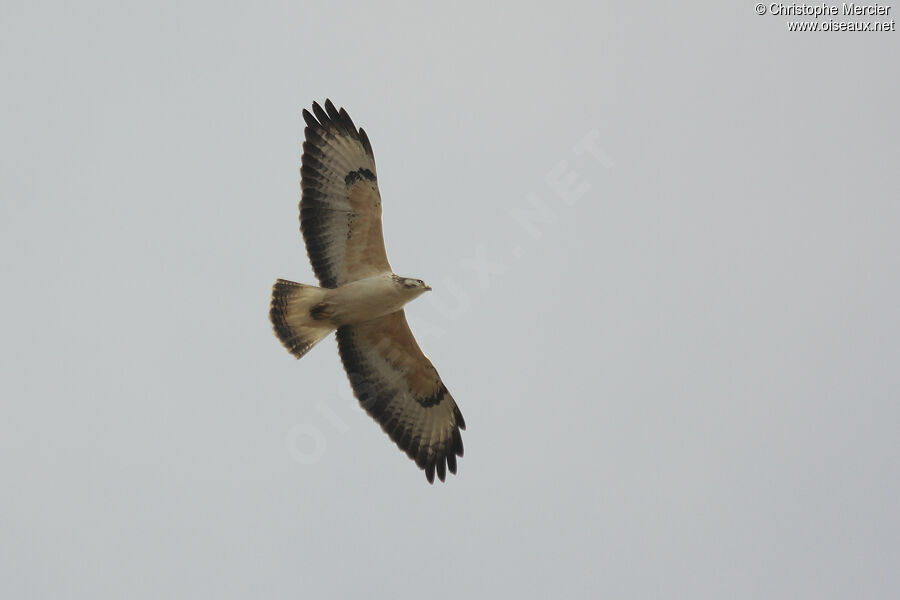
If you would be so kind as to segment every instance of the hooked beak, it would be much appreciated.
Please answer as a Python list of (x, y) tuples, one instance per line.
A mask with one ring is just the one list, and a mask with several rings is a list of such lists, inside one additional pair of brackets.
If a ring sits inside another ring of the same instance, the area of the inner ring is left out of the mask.
[(433, 289), (427, 284), (425, 284), (424, 287), (425, 291), (430, 291)]

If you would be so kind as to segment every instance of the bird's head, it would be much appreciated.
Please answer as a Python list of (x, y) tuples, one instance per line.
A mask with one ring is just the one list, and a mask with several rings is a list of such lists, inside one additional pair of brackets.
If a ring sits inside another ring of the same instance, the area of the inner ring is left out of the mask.
[(401, 277), (395, 276), (394, 280), (397, 286), (403, 291), (417, 295), (433, 289), (420, 279)]

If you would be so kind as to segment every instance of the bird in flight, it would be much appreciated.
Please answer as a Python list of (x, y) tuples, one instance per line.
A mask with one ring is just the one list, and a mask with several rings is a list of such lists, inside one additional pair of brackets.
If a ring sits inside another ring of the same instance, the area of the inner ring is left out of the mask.
[(311, 112), (302, 110), (306, 124), (301, 169), (300, 227), (311, 263), (321, 287), (277, 279), (272, 291), (270, 318), (277, 337), (293, 356), (301, 358), (319, 341), (335, 330), (340, 355), (354, 393), (364, 409), (433, 482), (435, 474), (444, 482), (447, 470), (455, 474), (463, 449), (460, 430), (465, 428), (464, 418), (431, 362), (419, 347), (407, 323), (403, 306), (430, 289), (422, 280), (394, 275), (386, 255), (381, 224), (382, 210), (372, 146), (364, 130), (356, 127), (343, 107), (339, 110), (327, 99), (323, 108), (314, 101)]

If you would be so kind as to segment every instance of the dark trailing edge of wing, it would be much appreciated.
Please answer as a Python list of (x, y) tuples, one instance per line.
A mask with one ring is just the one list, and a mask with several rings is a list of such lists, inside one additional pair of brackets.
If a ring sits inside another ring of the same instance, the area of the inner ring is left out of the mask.
[[(463, 457), (464, 449), (460, 431), (465, 429), (465, 422), (458, 407), (454, 407), (454, 417), (456, 424), (451, 431), (451, 437), (443, 444), (434, 447), (435, 453), (429, 458), (428, 449), (414, 433), (412, 426), (401, 428), (399, 417), (389, 411), (389, 407), (396, 397), (396, 389), (382, 382), (356, 347), (352, 326), (339, 327), (336, 333), (340, 355), (355, 395), (368, 414), (377, 421), (395, 444), (424, 471), (429, 484), (434, 482), (435, 472), (441, 481), (445, 481), (447, 471), (455, 475), (457, 471), (457, 457)], [(423, 411), (435, 408), (450, 396), (442, 382), (439, 389), (431, 398), (414, 398)]]

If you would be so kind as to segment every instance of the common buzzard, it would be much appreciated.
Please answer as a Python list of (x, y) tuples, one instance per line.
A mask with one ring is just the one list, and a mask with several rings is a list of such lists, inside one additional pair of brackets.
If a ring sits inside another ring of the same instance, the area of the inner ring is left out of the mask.
[(300, 226), (312, 266), (321, 288), (280, 279), (274, 284), (269, 315), (278, 339), (298, 359), (335, 329), (339, 352), (355, 394), (362, 406), (392, 439), (425, 473), (431, 484), (436, 474), (443, 482), (447, 470), (456, 474), (458, 457), (464, 455), (460, 430), (466, 428), (461, 412), (433, 366), (413, 337), (402, 307), (431, 288), (420, 280), (394, 274), (386, 256), (381, 223), (382, 210), (372, 146), (364, 130), (356, 127), (343, 107), (339, 110), (327, 99), (323, 108), (314, 102), (311, 111), (302, 110), (306, 124), (301, 171)]

